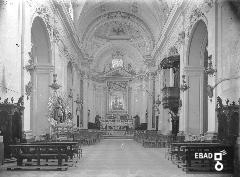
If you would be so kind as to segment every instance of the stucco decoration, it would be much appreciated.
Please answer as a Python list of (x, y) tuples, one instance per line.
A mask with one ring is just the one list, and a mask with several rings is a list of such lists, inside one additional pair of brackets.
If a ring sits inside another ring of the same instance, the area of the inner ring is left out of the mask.
[(200, 8), (197, 8), (192, 11), (190, 16), (189, 17), (189, 24), (187, 32), (187, 37), (189, 38), (191, 34), (192, 29), (194, 25), (197, 21), (197, 20), (201, 18), (205, 18), (205, 16), (203, 12), (202, 12)]
[(120, 41), (125, 41), (129, 43), (131, 45), (138, 49), (139, 52), (143, 55), (149, 53), (152, 47), (152, 43), (149, 39), (149, 38), (142, 33), (144, 32), (140, 30), (136, 24), (134, 24), (124, 21), (126, 22), (118, 21), (112, 21), (104, 24), (97, 29), (91, 39), (86, 44), (85, 51), (89, 54), (94, 56), (95, 52), (108, 43), (113, 41), (115, 42), (119, 40)]
[(24, 69), (26, 69), (26, 71), (30, 73), (30, 74), (34, 71), (36, 66), (34, 64), (34, 58), (31, 52), (28, 52), (29, 57), (28, 64), (24, 66)]
[[(53, 21), (52, 23), (53, 19), (50, 17), (52, 16), (50, 10), (48, 9), (49, 8), (43, 5), (42, 5), (38, 7), (37, 6), (36, 11), (37, 15), (43, 19), (45, 23), (47, 29), (49, 33), (50, 34), (51, 34), (52, 30), (52, 26), (54, 25), (52, 25)], [(48, 35), (50, 36), (52, 35)]]
[(135, 47), (143, 54), (149, 54), (153, 48), (154, 42), (152, 35), (150, 31), (141, 20), (134, 16), (130, 14), (123, 12), (118, 11), (116, 12), (110, 12), (101, 16), (97, 18), (95, 22), (89, 26), (89, 30), (83, 37), (83, 50), (89, 55), (94, 56), (95, 53), (108, 43), (119, 41), (126, 41), (131, 45)]
[(25, 84), (25, 93), (27, 97), (27, 101), (28, 100), (32, 92), (33, 86), (33, 84), (30, 80), (26, 86)]

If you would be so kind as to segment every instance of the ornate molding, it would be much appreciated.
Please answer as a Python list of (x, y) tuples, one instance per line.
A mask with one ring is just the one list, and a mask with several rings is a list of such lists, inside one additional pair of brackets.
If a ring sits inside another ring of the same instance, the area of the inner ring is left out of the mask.
[(50, 11), (46, 6), (42, 5), (38, 7), (35, 9), (35, 11), (38, 15), (39, 16), (44, 20), (46, 27), (49, 33), (50, 35), (52, 31), (51, 19), (50, 15), (51, 17), (50, 13), (51, 15)]
[(195, 23), (196, 23), (198, 19), (203, 18), (205, 18), (205, 16), (201, 9), (200, 8), (196, 8), (193, 10), (192, 11), (189, 17), (189, 25), (187, 29), (187, 37), (189, 38), (193, 27)]

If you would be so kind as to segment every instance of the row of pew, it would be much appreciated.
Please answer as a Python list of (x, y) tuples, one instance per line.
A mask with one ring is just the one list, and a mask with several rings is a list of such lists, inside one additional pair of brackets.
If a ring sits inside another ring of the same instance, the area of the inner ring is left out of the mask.
[[(143, 147), (148, 148), (165, 148), (165, 159), (169, 160), (179, 168), (180, 168), (184, 171), (193, 172), (197, 172), (200, 170), (207, 172), (214, 171), (215, 167), (215, 161), (207, 159), (194, 159), (192, 154), (196, 152), (214, 152), (218, 149), (225, 149), (232, 146), (221, 142), (217, 140), (208, 140), (201, 136), (191, 136), (191, 138), (185, 139), (185, 136), (181, 136), (163, 135), (153, 131), (136, 131), (134, 135), (134, 140), (139, 143), (141, 143)], [(228, 165), (232, 162), (227, 160), (222, 160), (222, 162), (229, 172), (231, 172), (231, 166)]]
[(136, 131), (134, 135), (134, 140), (139, 143), (141, 143), (143, 147), (150, 148), (166, 148), (170, 147), (171, 143), (176, 141), (180, 141), (184, 140), (184, 136), (181, 136), (175, 137), (171, 135), (166, 135), (160, 134), (155, 131)]
[[(32, 141), (21, 142), (10, 146), (13, 158), (14, 156), (17, 160), (17, 169), (23, 169), (27, 168), (39, 170), (40, 169), (51, 169), (66, 170), (68, 167), (72, 166), (78, 162), (82, 156), (82, 146), (87, 145), (92, 145), (96, 143), (100, 142), (101, 137), (101, 133), (97, 131), (79, 130), (72, 132), (71, 136), (68, 132), (64, 135), (63, 131), (56, 141), (56, 139), (53, 140), (49, 139), (35, 141), (31, 140)], [(9, 169), (12, 170), (12, 167)]]

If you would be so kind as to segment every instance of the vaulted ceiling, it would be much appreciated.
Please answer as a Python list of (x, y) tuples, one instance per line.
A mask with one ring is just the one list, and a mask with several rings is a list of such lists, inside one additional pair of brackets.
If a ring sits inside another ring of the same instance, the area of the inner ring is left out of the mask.
[(162, 28), (168, 16), (170, 9), (173, 5), (173, 1), (165, 0), (86, 0), (82, 7), (77, 20), (76, 25), (78, 36), (81, 42), (81, 47), (90, 69), (96, 72), (96, 73), (103, 72), (106, 65), (111, 62), (111, 61), (115, 52), (121, 53), (124, 62), (129, 63), (133, 66), (137, 73), (147, 70), (145, 59), (150, 56), (153, 49), (160, 36)]

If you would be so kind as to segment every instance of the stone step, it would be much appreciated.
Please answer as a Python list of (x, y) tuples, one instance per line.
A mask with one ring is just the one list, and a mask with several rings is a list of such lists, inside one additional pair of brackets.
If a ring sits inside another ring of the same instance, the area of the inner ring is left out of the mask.
[(116, 136), (110, 135), (112, 136), (104, 135), (103, 138), (106, 139), (133, 139), (133, 136)]

